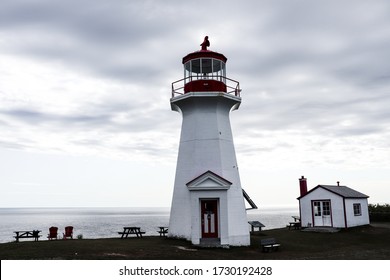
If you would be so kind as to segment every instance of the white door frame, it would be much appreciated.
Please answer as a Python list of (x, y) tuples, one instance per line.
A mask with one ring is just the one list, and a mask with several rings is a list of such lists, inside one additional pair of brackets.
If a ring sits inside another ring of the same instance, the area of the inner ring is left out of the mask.
[(331, 227), (332, 225), (332, 217), (331, 204), (331, 200), (313, 200), (311, 206), (312, 204), (312, 214), (313, 226), (327, 226)]

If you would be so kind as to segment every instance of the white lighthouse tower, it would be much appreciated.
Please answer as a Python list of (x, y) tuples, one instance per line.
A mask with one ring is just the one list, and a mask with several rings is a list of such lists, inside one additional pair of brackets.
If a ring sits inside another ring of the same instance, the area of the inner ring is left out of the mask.
[(227, 59), (223, 54), (207, 50), (209, 44), (207, 36), (201, 50), (186, 55), (182, 61), (184, 68), (184, 78), (172, 84), (171, 109), (182, 114), (183, 119), (170, 218), (168, 236), (190, 240), (194, 244), (213, 246), (221, 246), (225, 245), (242, 246), (250, 245), (250, 239), (243, 193), (241, 186), (229, 116), (230, 112), (237, 109), (241, 102), (239, 83), (226, 77), (226, 63)]

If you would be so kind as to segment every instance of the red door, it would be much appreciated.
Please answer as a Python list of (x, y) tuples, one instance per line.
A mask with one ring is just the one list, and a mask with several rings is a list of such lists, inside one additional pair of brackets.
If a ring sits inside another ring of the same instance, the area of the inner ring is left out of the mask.
[(218, 200), (214, 199), (215, 200), (201, 200), (201, 218), (202, 234), (202, 238), (218, 238)]

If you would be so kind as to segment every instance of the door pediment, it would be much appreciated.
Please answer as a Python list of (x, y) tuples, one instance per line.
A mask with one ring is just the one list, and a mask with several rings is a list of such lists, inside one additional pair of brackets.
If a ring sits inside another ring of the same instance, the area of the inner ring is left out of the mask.
[(195, 178), (186, 184), (189, 190), (193, 191), (198, 190), (228, 190), (232, 184), (231, 182), (209, 170), (209, 171), (206, 172)]

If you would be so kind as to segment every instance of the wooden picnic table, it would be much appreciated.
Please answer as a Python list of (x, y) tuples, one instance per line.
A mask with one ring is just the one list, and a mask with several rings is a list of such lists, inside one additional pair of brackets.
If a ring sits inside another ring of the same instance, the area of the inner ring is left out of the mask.
[(255, 228), (259, 228), (259, 231), (261, 231), (262, 227), (265, 227), (265, 225), (258, 221), (248, 221), (248, 222), (251, 226), (251, 230), (253, 233)]
[(294, 222), (300, 222), (300, 217), (298, 216), (292, 216), (292, 217), (294, 220)]
[(299, 229), (301, 228), (301, 224), (300, 217), (298, 216), (292, 216), (292, 217), (294, 220), (294, 222), (290, 222), (289, 225), (286, 226), (290, 229), (288, 230), (293, 229)]
[(33, 241), (38, 241), (38, 239), (42, 236), (38, 234), (42, 231), (37, 230), (34, 230), (30, 231), (14, 231), (14, 232), (16, 235), (14, 237), (18, 243), (19, 239), (28, 238), (32, 238), (35, 240)]
[(288, 226), (286, 226), (290, 229), (288, 230), (293, 229), (300, 229), (301, 227), (301, 223), (299, 222), (290, 222)]
[(141, 231), (140, 227), (124, 227), (122, 232), (118, 232), (118, 234), (121, 234), (121, 239), (126, 238), (128, 238), (129, 235), (136, 235), (137, 238), (142, 238), (142, 234), (145, 234), (145, 232)]
[(165, 237), (168, 232), (168, 227), (162, 226), (160, 226), (159, 229), (159, 231), (157, 231), (160, 235), (160, 237), (163, 236)]
[(260, 242), (261, 248), (262, 246), (262, 251), (264, 252), (277, 251), (281, 245), (282, 244), (279, 244), (275, 238), (268, 238), (264, 239), (261, 239)]

